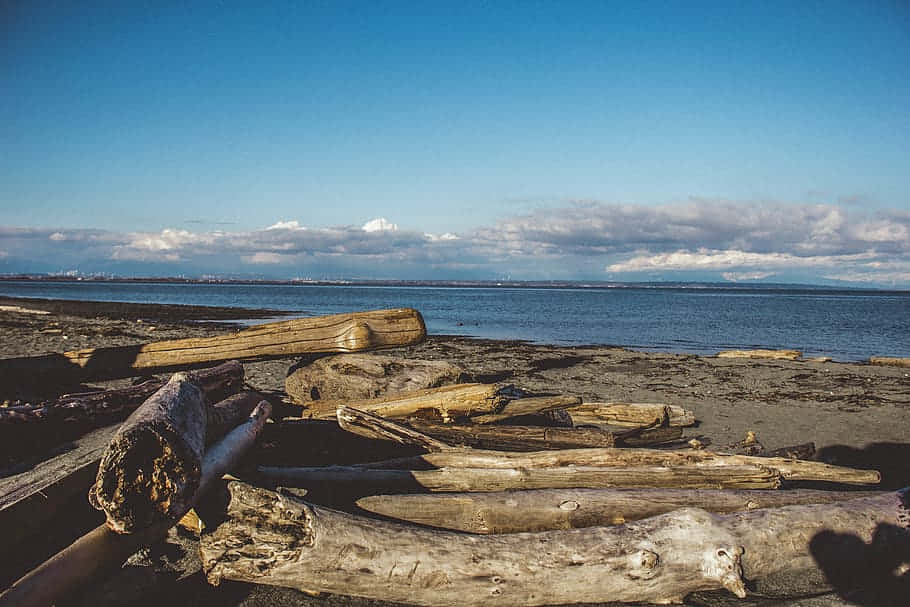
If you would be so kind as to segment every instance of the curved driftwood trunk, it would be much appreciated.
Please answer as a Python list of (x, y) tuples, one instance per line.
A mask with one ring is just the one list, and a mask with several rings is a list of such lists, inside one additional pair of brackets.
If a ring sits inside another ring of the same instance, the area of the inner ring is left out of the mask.
[[(0, 596), (0, 607), (43, 607), (53, 604), (121, 565), (128, 557), (144, 546), (160, 540), (176, 522), (176, 518), (156, 523), (131, 534), (117, 534), (105, 525), (101, 525), (80, 538), (16, 582)], [(234, 429), (206, 452), (202, 465), (202, 473), (197, 491), (183, 512), (175, 512), (178, 519), (207, 491), (238, 463), (245, 453), (252, 447), (271, 413), (271, 406), (263, 401), (254, 410), (246, 421)]]
[(616, 525), (665, 513), (682, 508), (695, 507), (716, 513), (726, 513), (801, 504), (829, 503), (878, 495), (882, 492), (845, 492), (810, 490), (768, 491), (764, 490), (660, 489), (541, 489), (535, 490), (480, 493), (450, 493), (366, 496), (355, 503), (364, 510), (385, 516), (434, 527), (481, 534), (513, 533)]
[(746, 595), (744, 579), (761, 577), (781, 570), (813, 567), (809, 544), (823, 530), (852, 533), (867, 542), (880, 524), (907, 526), (907, 507), (900, 492), (827, 505), (795, 506), (719, 516), (692, 507), (621, 526), (483, 536), (428, 529), (370, 519), (313, 506), (291, 496), (232, 482), (228, 520), (201, 540), (202, 563), (212, 584), (229, 579), (433, 606), (489, 604), (493, 600), (512, 605), (539, 605), (581, 602), (657, 602), (679, 599), (693, 591), (725, 587), (742, 598)]
[(207, 414), (203, 394), (188, 373), (177, 373), (130, 416), (113, 437), (102, 459), (95, 484), (88, 494), (92, 505), (105, 512), (108, 526), (115, 532), (127, 533), (170, 519), (186, 509), (198, 487), (205, 444)]

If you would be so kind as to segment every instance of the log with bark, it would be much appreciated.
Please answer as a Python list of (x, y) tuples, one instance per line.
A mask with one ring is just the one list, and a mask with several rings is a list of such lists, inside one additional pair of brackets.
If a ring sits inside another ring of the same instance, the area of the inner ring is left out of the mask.
[(693, 426), (696, 421), (694, 412), (677, 405), (654, 403), (590, 402), (566, 408), (575, 426), (590, 424), (594, 425), (605, 424), (621, 426), (642, 426), (654, 423), (656, 419), (661, 425), (674, 426)]
[(372, 468), (352, 466), (290, 467), (261, 466), (258, 473), (270, 483), (313, 490), (329, 488), (342, 490), (407, 492), (414, 491), (448, 492), (471, 491), (483, 492), (522, 489), (561, 488), (711, 488), (772, 489), (780, 487), (780, 475), (772, 469), (755, 465), (736, 465), (713, 467), (680, 465), (672, 467), (655, 466), (615, 467), (570, 466), (555, 468), (473, 468), (459, 467), (428, 470), (405, 470)]
[[(675, 602), (693, 591), (723, 588), (745, 598), (747, 581), (785, 570), (803, 570), (818, 566), (813, 559), (821, 533), (848, 533), (867, 543), (881, 527), (906, 527), (910, 497), (904, 491), (832, 504), (791, 506), (716, 516), (700, 509), (688, 508), (619, 526), (498, 535), (473, 535), (376, 520), (318, 507), (286, 494), (232, 482), (227, 521), (201, 539), (202, 561), (211, 584), (225, 579), (292, 587), (309, 592), (327, 592), (431, 606), (489, 604), (491, 600), (516, 605), (617, 602)], [(853, 558), (854, 554), (830, 552), (825, 558)]]
[(543, 415), (554, 410), (580, 404), (582, 398), (575, 396), (545, 396), (522, 398), (508, 401), (497, 413), (477, 415), (471, 418), (472, 423), (479, 424), (490, 424), (530, 416)]
[(882, 492), (799, 490), (768, 491), (764, 490), (658, 489), (582, 489), (575, 488), (475, 493), (451, 493), (376, 495), (359, 498), (355, 505), (366, 511), (388, 517), (433, 527), (480, 534), (514, 533), (615, 525), (659, 515), (682, 508), (695, 507), (715, 513), (726, 513), (801, 504), (831, 503), (878, 495)]
[(386, 419), (348, 406), (339, 406), (336, 412), (336, 416), (339, 426), (346, 431), (366, 438), (393, 441), (403, 445), (416, 446), (431, 452), (436, 452), (453, 449), (454, 448), (445, 443), (401, 424), (397, 424)]
[[(46, 561), (16, 582), (0, 596), (0, 607), (42, 607), (52, 604), (117, 568), (131, 555), (144, 546), (160, 540), (185, 512), (175, 511), (174, 518), (158, 522), (133, 534), (116, 534), (106, 525), (101, 525)], [(202, 463), (202, 473), (195, 495), (185, 505), (185, 511), (220, 480), (222, 476), (234, 468), (255, 442), (270, 414), (271, 406), (263, 400), (254, 410), (246, 421), (234, 429), (208, 450)]]
[(285, 357), (311, 353), (350, 352), (403, 346), (418, 343), (426, 337), (425, 324), (419, 312), (412, 309), (371, 311), (283, 321), (259, 325), (230, 334), (206, 338), (190, 338), (137, 345), (89, 349), (35, 357), (0, 359), (0, 377), (9, 378), (51, 373), (60, 378), (84, 380), (89, 379), (123, 377), (169, 369), (235, 359), (244, 360), (268, 357)]
[(309, 402), (301, 415), (314, 419), (334, 419), (339, 406), (348, 406), (380, 416), (388, 418), (401, 419), (413, 417), (422, 417), (448, 422), (456, 418), (476, 414), (491, 413), (498, 410), (509, 398), (496, 385), (471, 383), (446, 386), (438, 388), (419, 390), (372, 399), (360, 400), (318, 400)]

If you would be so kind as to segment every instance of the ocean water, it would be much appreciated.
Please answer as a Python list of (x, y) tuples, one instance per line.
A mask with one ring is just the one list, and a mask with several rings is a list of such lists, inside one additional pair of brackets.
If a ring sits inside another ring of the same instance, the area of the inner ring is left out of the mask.
[(412, 307), (422, 312), (430, 334), (451, 334), (494, 339), (517, 339), (549, 344), (579, 345), (590, 344), (619, 346), (646, 351), (711, 354), (723, 349), (790, 348), (802, 350), (806, 356), (828, 356), (841, 361), (865, 360), (872, 355), (910, 357), (910, 292), (764, 288), (685, 287), (561, 288), (489, 288), (283, 285), (0, 281), (0, 295), (62, 299), (206, 305), (285, 310), (306, 316), (385, 308)]

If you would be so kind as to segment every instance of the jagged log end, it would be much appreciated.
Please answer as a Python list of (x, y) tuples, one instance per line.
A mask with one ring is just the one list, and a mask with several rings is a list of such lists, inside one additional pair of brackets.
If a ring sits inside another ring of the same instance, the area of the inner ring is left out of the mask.
[(227, 519), (211, 533), (202, 536), (200, 547), (203, 569), (210, 584), (219, 585), (222, 579), (251, 579), (255, 576), (261, 576), (285, 563), (294, 562), (299, 558), (303, 549), (311, 547), (315, 544), (316, 536), (313, 527), (313, 515), (309, 508), (292, 495), (281, 490), (277, 493), (235, 481), (228, 484), (230, 499), (227, 510)]

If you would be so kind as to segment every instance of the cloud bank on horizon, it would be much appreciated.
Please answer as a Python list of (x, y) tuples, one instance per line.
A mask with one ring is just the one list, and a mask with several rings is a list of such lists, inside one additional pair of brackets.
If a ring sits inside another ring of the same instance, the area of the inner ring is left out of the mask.
[(682, 205), (644, 206), (582, 202), (515, 215), (467, 232), (435, 234), (408, 230), (381, 216), (358, 226), (308, 227), (296, 219), (282, 218), (261, 229), (196, 231), (173, 227), (158, 232), (0, 227), (0, 273), (77, 271), (135, 276), (168, 275), (278, 278), (465, 279), (655, 281), (713, 280), (824, 283), (843, 281), (860, 285), (910, 288), (910, 212), (901, 210), (865, 211), (857, 206), (824, 204), (809, 205), (761, 204), (695, 199)]

